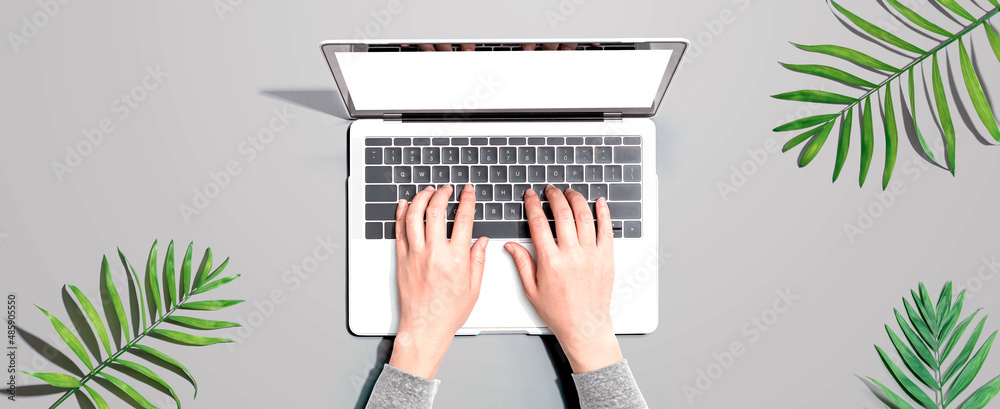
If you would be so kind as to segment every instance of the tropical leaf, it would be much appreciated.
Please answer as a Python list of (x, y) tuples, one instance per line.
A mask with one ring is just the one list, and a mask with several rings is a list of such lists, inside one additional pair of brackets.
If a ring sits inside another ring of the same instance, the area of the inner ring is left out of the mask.
[[(192, 286), (190, 270), (193, 244), (189, 246), (181, 268), (180, 284), (174, 274), (173, 245), (171, 240), (165, 255), (162, 278), (158, 276), (157, 242), (151, 247), (145, 270), (145, 286), (139, 279), (139, 275), (120, 249), (119, 257), (135, 289), (134, 295), (127, 293), (124, 300), (114, 284), (106, 256), (102, 261), (100, 282), (108, 321), (118, 320), (113, 329), (120, 327), (127, 334), (124, 345), (113, 347), (108, 335), (108, 326), (85, 294), (77, 286), (67, 285), (81, 308), (75, 310), (81, 317), (74, 317), (73, 322), (85, 318), (108, 354), (106, 358), (95, 364), (77, 336), (57, 318), (44, 309), (38, 307), (50, 321), (64, 343), (91, 372), (81, 377), (58, 373), (41, 373), (23, 372), (54, 386), (69, 389), (50, 407), (57, 407), (78, 391), (85, 391), (95, 406), (104, 409), (110, 406), (89, 382), (95, 379), (118, 396), (133, 400), (132, 404), (144, 407), (155, 407), (130, 384), (107, 373), (106, 368), (111, 366), (140, 381), (149, 383), (170, 396), (180, 409), (181, 400), (172, 386), (148, 367), (121, 357), (125, 352), (131, 352), (157, 365), (179, 374), (191, 383), (197, 397), (198, 385), (190, 371), (181, 363), (160, 351), (142, 344), (147, 336), (164, 339), (176, 344), (188, 346), (204, 346), (233, 341), (223, 338), (198, 336), (157, 327), (164, 322), (198, 330), (214, 330), (239, 327), (237, 323), (174, 315), (179, 309), (217, 310), (238, 304), (243, 300), (227, 300), (193, 301), (191, 297), (214, 290), (235, 280), (239, 274), (211, 281), (224, 269), (229, 259), (211, 273), (212, 261), (211, 249), (207, 249)], [(136, 335), (133, 340), (124, 306), (129, 300), (141, 307), (141, 322), (133, 322)], [(148, 302), (151, 321), (147, 326), (145, 306)], [(101, 353), (94, 350), (95, 356)]]
[[(989, 0), (995, 8), (978, 17), (972, 14), (956, 0), (931, 0), (938, 3), (942, 12), (952, 18), (968, 20), (970, 24), (955, 32), (936, 24), (930, 16), (907, 6), (900, 0), (886, 0), (890, 16), (914, 31), (940, 41), (928, 50), (882, 28), (882, 20), (866, 19), (833, 0), (829, 0), (830, 8), (855, 34), (881, 44), (886, 48), (911, 59), (901, 68), (885, 63), (881, 57), (838, 45), (813, 45), (791, 44), (804, 51), (827, 55), (883, 74), (877, 82), (863, 77), (854, 69), (845, 69), (834, 64), (780, 64), (786, 69), (867, 90), (862, 96), (851, 96), (829, 91), (803, 90), (774, 94), (773, 98), (794, 101), (843, 105), (838, 112), (822, 113), (777, 127), (775, 133), (816, 127), (789, 140), (782, 150), (787, 151), (811, 139), (802, 149), (797, 163), (801, 167), (813, 160), (824, 144), (828, 122), (841, 117), (841, 128), (833, 179), (837, 180), (843, 168), (850, 145), (852, 113), (857, 106), (860, 117), (860, 166), (859, 185), (863, 187), (869, 171), (875, 143), (874, 116), (870, 108), (872, 95), (884, 95), (884, 116), (885, 155), (882, 189), (886, 190), (892, 178), (899, 153), (900, 121), (895, 112), (895, 104), (909, 104), (906, 132), (913, 132), (918, 145), (913, 145), (924, 159), (938, 166), (937, 161), (917, 120), (917, 107), (915, 69), (930, 64), (931, 81), (922, 85), (934, 99), (929, 108), (934, 121), (939, 124), (945, 152), (943, 167), (956, 176), (956, 132), (952, 109), (974, 110), (992, 137), (1000, 143), (1000, 125), (986, 95), (983, 76), (973, 64), (966, 47), (971, 38), (970, 33), (982, 24), (992, 49), (1000, 61), (1000, 33), (987, 22), (1000, 11), (1000, 0)], [(948, 97), (949, 89), (944, 83), (939, 55), (954, 44), (958, 52), (964, 87), (969, 92), (972, 105), (960, 106)], [(905, 74), (908, 78), (907, 91), (900, 88), (898, 96), (891, 89), (893, 81)], [(936, 335), (948, 321), (943, 315), (940, 320), (927, 323)]]
[[(912, 408), (911, 403), (902, 394), (925, 409), (942, 409), (953, 403), (972, 384), (982, 368), (996, 336), (995, 330), (974, 354), (987, 317), (984, 317), (966, 341), (963, 349), (946, 369), (942, 366), (950, 352), (959, 342), (971, 320), (977, 315), (978, 309), (958, 323), (965, 300), (964, 290), (953, 302), (953, 287), (950, 281), (943, 288), (937, 300), (933, 303), (925, 285), (920, 283), (917, 291), (910, 291), (917, 308), (911, 307), (907, 298), (902, 298), (910, 323), (894, 308), (894, 315), (904, 337), (900, 337), (886, 324), (885, 330), (898, 356), (908, 371), (904, 371), (885, 350), (876, 345), (880, 360), (904, 394), (897, 393), (890, 388), (869, 377), (888, 398), (887, 402), (898, 408)], [(982, 409), (1000, 392), (1000, 381), (998, 376), (975, 391), (961, 404), (960, 408)]]

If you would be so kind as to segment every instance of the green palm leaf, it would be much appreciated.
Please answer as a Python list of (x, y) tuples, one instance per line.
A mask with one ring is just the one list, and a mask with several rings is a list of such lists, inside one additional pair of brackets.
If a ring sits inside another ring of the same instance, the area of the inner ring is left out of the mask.
[(936, 106), (938, 111), (938, 117), (944, 132), (946, 147), (946, 157), (947, 165), (953, 176), (955, 173), (955, 130), (943, 84), (937, 54), (934, 54), (933, 59), (932, 84)]
[(940, 389), (940, 387), (934, 379), (929, 370), (925, 367), (921, 361), (891, 329), (888, 325), (884, 325), (893, 345), (906, 366), (914, 376), (925, 385), (934, 389)]
[(888, 44), (903, 50), (922, 55), (925, 51), (885, 30), (861, 18), (844, 8), (834, 1), (831, 0), (831, 4), (843, 15), (846, 17), (859, 28), (874, 37), (883, 41)]
[(223, 271), (228, 264), (229, 260), (228, 256), (223, 262), (223, 263), (216, 268), (205, 280), (206, 282), (211, 280), (223, 272)]
[[(973, 319), (978, 314), (979, 310), (976, 310), (968, 317), (957, 326), (954, 332), (945, 345), (943, 350), (939, 357), (938, 362), (943, 363), (957, 344), (966, 329)], [(978, 340), (978, 333), (976, 337)]]
[(922, 16), (902, 4), (897, 0), (886, 0), (892, 7), (909, 20), (920, 27), (933, 33), (947, 37), (949, 37), (953, 34), (931, 22)]
[(968, 90), (975, 109), (981, 120), (993, 138), (1000, 143), (1000, 130), (979, 79), (979, 75), (975, 70), (964, 43), (960, 38), (959, 42), (960, 48), (960, 62), (964, 81)]
[(939, 335), (939, 339), (947, 339), (958, 322), (964, 305), (964, 301), (965, 291), (963, 290), (956, 301), (947, 312), (947, 316), (945, 320)]
[(773, 94), (772, 98), (794, 101), (819, 103), (834, 104), (850, 104), (856, 100), (852, 97), (820, 90), (801, 90), (774, 95)]
[(926, 287), (923, 283), (920, 283), (918, 287), (919, 293), (919, 301), (916, 297), (914, 301), (917, 305), (918, 309), (929, 327), (936, 337), (938, 332), (937, 329), (937, 318), (933, 304), (931, 301), (929, 293)]
[(873, 154), (874, 136), (872, 112), (870, 97), (866, 97), (864, 108), (862, 112), (861, 145), (861, 166), (859, 180), (859, 185), (863, 186), (867, 177)]
[(904, 307), (910, 322), (924, 341), (931, 349), (938, 349), (938, 343), (925, 322), (923, 320), (918, 312), (909, 304), (908, 300), (903, 299)]
[[(951, 296), (953, 290), (951, 281), (946, 283), (941, 292), (935, 307), (936, 315), (939, 318), (937, 327), (934, 332), (940, 333), (947, 318), (952, 302)], [(944, 337), (939, 335), (940, 337)]]
[(878, 386), (887, 397), (896, 405), (898, 409), (914, 409), (914, 407), (907, 402), (907, 401), (890, 389), (875, 379), (874, 378), (868, 377), (869, 380)]
[(798, 119), (777, 127), (773, 130), (777, 132), (795, 130), (813, 127), (827, 122), (837, 117), (837, 114), (829, 114), (827, 115), (817, 115)]
[(936, 159), (932, 150), (929, 148), (917, 122), (915, 90), (914, 69), (912, 66), (908, 71), (908, 91), (910, 104), (912, 125), (917, 136), (922, 150), (932, 162), (936, 163)]
[(841, 172), (846, 161), (849, 150), (850, 142), (850, 136), (852, 131), (853, 119), (853, 107), (850, 107), (846, 114), (842, 115), (842, 125), (839, 139), (837, 155), (834, 173), (833, 176), (833, 181), (836, 182)]
[(911, 380), (905, 374), (880, 347), (875, 346), (885, 366), (889, 371), (899, 386), (903, 388), (910, 397), (926, 408), (933, 408), (935, 405), (931, 398), (917, 385)]
[(820, 150), (828, 137), (836, 121), (831, 121), (819, 129), (819, 131), (803, 149), (803, 152), (798, 165), (802, 167), (806, 166), (813, 160)]
[(977, 20), (974, 16), (957, 3), (955, 0), (934, 0), (936, 1), (953, 12), (957, 15), (968, 20), (972, 22), (976, 22)]
[(977, 353), (970, 359), (968, 363), (958, 375), (948, 391), (945, 405), (949, 404), (962, 392), (969, 386), (981, 368), (990, 350), (992, 344), (997, 334), (995, 330)]
[(839, 69), (823, 65), (797, 65), (782, 63), (778, 63), (790, 70), (829, 79), (865, 88), (875, 88), (877, 85), (847, 72)]
[(1000, 391), (1000, 376), (998, 376), (972, 394), (958, 409), (983, 409)]
[(824, 54), (832, 56), (866, 67), (882, 71), (899, 72), (898, 68), (894, 67), (864, 53), (849, 48), (833, 45), (823, 45), (811, 46), (792, 43), (795, 46), (805, 51)]
[(943, 382), (947, 382), (967, 363), (974, 348), (982, 332), (987, 316), (982, 319), (979, 324), (970, 336), (965, 346), (946, 371), (943, 378)]
[(988, 24), (983, 24), (987, 35), (988, 41), (996, 57), (1000, 60), (1000, 33), (997, 32), (995, 28)]
[(886, 155), (882, 186), (884, 191), (888, 185), (888, 183), (891, 178), (896, 160), (897, 152), (897, 142), (898, 138), (896, 120), (892, 97), (891, 87), (886, 87), (886, 96), (884, 108), (885, 114), (884, 122), (886, 143)]
[(900, 313), (894, 309), (895, 316), (898, 324), (905, 337), (914, 350), (921, 359), (925, 363), (935, 370), (939, 368), (938, 362), (934, 359), (934, 354), (910, 327)]
[(183, 260), (180, 274), (179, 291), (179, 298), (186, 299), (190, 290), (190, 285), (192, 264), (193, 242), (189, 244)]
[[(129, 368), (127, 374), (143, 382), (148, 382), (172, 397), (179, 409), (182, 403), (175, 390), (161, 377), (144, 365), (120, 358), (122, 354), (130, 351), (147, 360), (179, 374), (190, 382), (197, 397), (198, 384), (184, 365), (162, 352), (141, 344), (147, 336), (161, 338), (176, 344), (188, 346), (204, 346), (233, 341), (224, 338), (204, 337), (158, 328), (164, 322), (200, 330), (215, 330), (241, 326), (237, 323), (173, 315), (180, 309), (217, 310), (241, 303), (241, 300), (192, 301), (190, 297), (216, 289), (235, 280), (239, 274), (210, 281), (223, 271), (226, 261), (209, 275), (212, 264), (211, 250), (207, 249), (193, 287), (182, 285), (174, 290), (173, 241), (168, 247), (164, 264), (162, 300), (159, 289), (160, 279), (157, 275), (157, 242), (153, 242), (146, 265), (145, 288), (136, 271), (120, 249), (119, 257), (135, 287), (135, 295), (128, 298), (140, 306), (150, 303), (149, 315), (153, 321), (146, 326), (146, 310), (141, 310), (142, 325), (136, 324), (136, 336), (132, 340), (123, 301), (112, 279), (106, 257), (102, 261), (100, 286), (104, 297), (106, 314), (110, 322), (116, 318), (126, 334), (126, 342), (116, 350), (111, 347), (107, 326), (92, 303), (80, 289), (72, 285), (67, 285), (80, 307), (76, 313), (87, 319), (91, 328), (108, 354), (107, 358), (95, 364), (76, 335), (57, 318), (44, 309), (38, 308), (50, 321), (64, 343), (90, 371), (81, 378), (59, 373), (24, 373), (38, 378), (51, 385), (70, 389), (51, 407), (57, 407), (78, 391), (86, 391), (91, 401), (99, 408), (109, 408), (108, 403), (87, 383), (94, 379), (105, 379), (99, 382), (120, 397), (127, 395), (137, 405), (144, 407), (155, 407), (128, 383), (106, 373), (105, 368), (115, 364), (117, 369)], [(188, 273), (181, 280), (190, 280), (191, 245), (184, 262)], [(99, 351), (94, 351), (100, 361)], [(182, 277), (185, 269), (182, 265)]]

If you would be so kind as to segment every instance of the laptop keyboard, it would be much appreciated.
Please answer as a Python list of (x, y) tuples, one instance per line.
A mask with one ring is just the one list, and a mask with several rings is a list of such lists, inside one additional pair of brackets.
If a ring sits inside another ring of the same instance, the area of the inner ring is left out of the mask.
[(544, 194), (545, 187), (550, 183), (561, 190), (571, 188), (583, 194), (594, 212), (597, 198), (604, 197), (609, 205), (615, 238), (638, 238), (642, 236), (641, 213), (641, 160), (642, 138), (637, 136), (613, 136), (539, 137), (461, 137), (439, 138), (399, 137), (370, 137), (365, 139), (364, 160), (365, 235), (367, 239), (394, 239), (396, 202), (401, 199), (411, 200), (415, 194), (428, 186), (453, 184), (456, 188), (447, 207), (448, 231), (449, 237), (457, 208), (457, 198), (465, 184), (472, 184), (476, 193), (475, 222), (473, 228), (473, 237), (508, 238), (530, 238), (523, 206), (523, 193), (531, 188), (539, 195), (545, 213), (554, 227), (551, 207)]

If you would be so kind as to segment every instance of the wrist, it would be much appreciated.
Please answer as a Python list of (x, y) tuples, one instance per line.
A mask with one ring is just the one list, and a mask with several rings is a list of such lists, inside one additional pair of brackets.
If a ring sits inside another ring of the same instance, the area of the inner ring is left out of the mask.
[(575, 337), (565, 342), (560, 338), (560, 343), (569, 361), (574, 373), (579, 374), (589, 372), (618, 362), (623, 359), (617, 339), (612, 330), (587, 337)]
[(392, 352), (389, 364), (396, 368), (427, 379), (433, 379), (440, 364), (449, 346), (453, 336), (439, 337), (420, 335), (407, 331), (400, 331), (395, 338)]

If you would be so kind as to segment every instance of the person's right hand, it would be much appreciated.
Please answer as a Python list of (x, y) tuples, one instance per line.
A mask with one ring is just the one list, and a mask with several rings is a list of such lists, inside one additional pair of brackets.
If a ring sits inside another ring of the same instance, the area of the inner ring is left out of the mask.
[(506, 243), (504, 247), (512, 256), (521, 278), (527, 297), (543, 321), (555, 335), (567, 356), (575, 373), (584, 373), (621, 361), (622, 357), (610, 319), (610, 305), (614, 279), (613, 234), (609, 208), (604, 198), (597, 199), (597, 228), (585, 197), (580, 193), (567, 188), (566, 195), (550, 184), (544, 192), (550, 202), (555, 221), (558, 244), (554, 239), (537, 194), (531, 188), (525, 192), (524, 201), (531, 235), (537, 256), (537, 263), (523, 246), (513, 242)]

